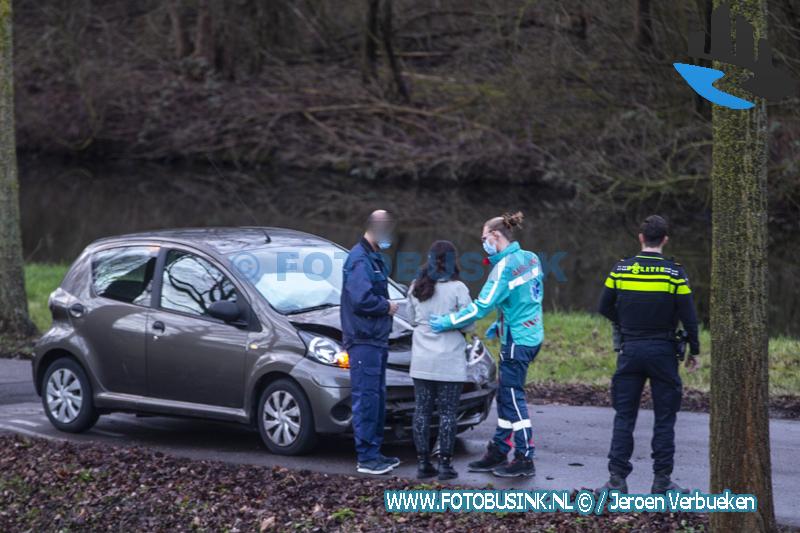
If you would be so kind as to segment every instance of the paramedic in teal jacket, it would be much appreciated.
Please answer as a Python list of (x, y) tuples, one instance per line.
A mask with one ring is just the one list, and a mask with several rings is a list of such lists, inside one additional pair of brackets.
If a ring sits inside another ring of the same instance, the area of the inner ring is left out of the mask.
[[(524, 389), (528, 367), (538, 353), (544, 336), (542, 317), (543, 279), (542, 267), (536, 254), (521, 249), (519, 243), (513, 239), (513, 231), (522, 225), (523, 214), (519, 213), (493, 218), (484, 224), (482, 236), (483, 245), (493, 269), (478, 298), (460, 312), (430, 317), (430, 327), (437, 332), (453, 329), (461, 329), (496, 309), (500, 318), (487, 330), (487, 338), (500, 337), (502, 345), (501, 352), (499, 385), (497, 397), (498, 419), (497, 430), (483, 458), (469, 464), (470, 471), (491, 472), (502, 477), (532, 476), (536, 471), (533, 462), (534, 450), (532, 428), (528, 413)], [(512, 438), (515, 451), (513, 462), (508, 463), (507, 458), (512, 446)]]

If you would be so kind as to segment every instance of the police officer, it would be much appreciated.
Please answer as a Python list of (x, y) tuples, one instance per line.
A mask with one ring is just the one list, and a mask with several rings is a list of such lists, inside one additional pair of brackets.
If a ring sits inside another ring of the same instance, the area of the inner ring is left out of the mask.
[[(540, 261), (536, 254), (521, 249), (519, 243), (513, 239), (513, 231), (522, 224), (523, 214), (519, 213), (492, 218), (484, 224), (482, 236), (483, 245), (493, 269), (478, 298), (460, 312), (430, 317), (429, 323), (432, 330), (436, 332), (462, 328), (483, 317), (496, 308), (499, 313), (499, 321), (493, 323), (487, 332), (487, 337), (500, 337), (502, 345), (501, 352), (499, 387), (497, 395), (498, 423), (494, 437), (482, 459), (469, 464), (469, 470), (475, 472), (491, 472), (500, 477), (530, 476), (535, 474), (532, 426), (528, 414), (524, 388), (528, 367), (538, 353), (544, 336), (542, 317), (543, 275)], [(508, 464), (507, 457), (511, 449), (512, 435), (515, 452), (513, 461)]]
[(609, 481), (597, 490), (617, 490), (627, 492), (626, 478), (633, 468), (630, 459), (634, 448), (633, 434), (642, 392), (645, 383), (649, 378), (655, 418), (652, 442), (652, 453), (654, 477), (651, 493), (664, 493), (670, 490), (685, 491), (670, 479), (674, 462), (674, 427), (682, 396), (682, 384), (678, 367), (676, 329), (679, 320), (687, 334), (691, 354), (686, 361), (687, 371), (694, 372), (698, 367), (699, 345), (697, 323), (692, 294), (687, 277), (681, 265), (662, 255), (663, 246), (669, 241), (667, 222), (661, 216), (653, 215), (646, 218), (640, 227), (639, 240), (642, 247), (638, 255), (618, 262), (607, 277), (599, 306), (599, 312), (611, 321), (620, 337), (616, 371), (612, 379), (611, 395), (615, 414), (611, 447), (608, 455)]
[(385, 409), (386, 372), (388, 353), (388, 339), (398, 304), (389, 299), (388, 288), (388, 271), (380, 253), (391, 246), (394, 222), (391, 216), (385, 210), (377, 210), (369, 216), (365, 235), (351, 250), (344, 266), (340, 313), (344, 348), (349, 352), (353, 422), (358, 472), (370, 474), (383, 474), (395, 468), (400, 462), (399, 458), (383, 456), (380, 449), (383, 440)]

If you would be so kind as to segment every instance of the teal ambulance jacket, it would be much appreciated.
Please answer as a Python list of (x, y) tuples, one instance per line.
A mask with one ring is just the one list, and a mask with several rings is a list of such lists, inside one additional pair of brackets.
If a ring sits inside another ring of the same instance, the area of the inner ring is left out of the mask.
[(489, 257), (489, 261), (494, 265), (488, 279), (477, 298), (469, 305), (459, 312), (430, 318), (432, 329), (437, 330), (461, 329), (473, 322), (482, 318), (496, 308), (500, 314), (497, 325), (501, 341), (506, 343), (510, 333), (511, 342), (523, 346), (536, 346), (542, 343), (544, 336), (542, 313), (543, 287), (543, 275), (541, 262), (535, 253), (521, 249), (518, 242), (514, 241), (502, 251)]

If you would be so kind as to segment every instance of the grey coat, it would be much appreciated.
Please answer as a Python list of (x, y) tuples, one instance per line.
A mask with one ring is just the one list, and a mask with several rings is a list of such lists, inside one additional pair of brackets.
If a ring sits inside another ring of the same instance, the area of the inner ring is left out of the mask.
[(429, 316), (456, 312), (469, 305), (472, 301), (467, 286), (460, 281), (438, 281), (432, 297), (422, 303), (412, 295), (413, 283), (408, 293), (410, 323), (414, 326), (410, 372), (412, 378), (423, 379), (435, 381), (466, 382), (467, 363), (465, 355), (466, 343), (463, 332), (472, 331), (473, 325), (461, 331), (455, 330), (437, 334), (431, 330), (428, 322)]

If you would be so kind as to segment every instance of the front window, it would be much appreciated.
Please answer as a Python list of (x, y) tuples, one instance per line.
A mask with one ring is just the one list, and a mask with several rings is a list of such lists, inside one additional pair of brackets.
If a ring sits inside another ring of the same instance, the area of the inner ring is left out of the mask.
[[(279, 312), (288, 314), (340, 305), (344, 263), (347, 258), (347, 251), (331, 246), (311, 246), (307, 247), (279, 248), (275, 247), (232, 254), (228, 257), (234, 266), (246, 280), (253, 284), (260, 294)], [(404, 296), (393, 284), (389, 282), (389, 295), (391, 299), (400, 299)]]
[(163, 273), (160, 304), (161, 308), (199, 316), (208, 316), (208, 307), (213, 303), (219, 301), (237, 301), (237, 295), (235, 287), (232, 283), (221, 271), (206, 260), (194, 254), (178, 250), (170, 250), (167, 255)]

